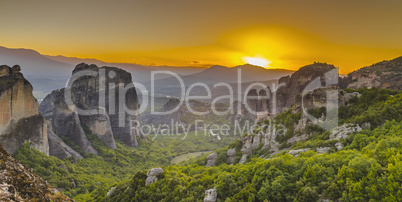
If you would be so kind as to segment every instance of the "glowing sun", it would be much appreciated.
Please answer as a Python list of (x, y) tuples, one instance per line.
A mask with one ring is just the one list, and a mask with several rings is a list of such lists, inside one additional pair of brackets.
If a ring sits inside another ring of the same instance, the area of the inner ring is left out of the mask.
[(262, 57), (250, 57), (246, 56), (242, 58), (244, 62), (245, 62), (252, 65), (259, 66), (265, 68), (271, 67), (269, 65), (269, 64), (273, 63), (269, 60)]

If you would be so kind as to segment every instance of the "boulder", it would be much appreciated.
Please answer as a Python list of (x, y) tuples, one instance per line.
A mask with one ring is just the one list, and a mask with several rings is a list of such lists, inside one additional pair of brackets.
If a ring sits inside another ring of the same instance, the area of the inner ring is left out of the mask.
[(231, 163), (233, 163), (233, 161), (236, 155), (236, 152), (234, 148), (230, 149), (228, 149), (227, 152), (228, 161)]
[(330, 135), (330, 140), (340, 140), (341, 138), (345, 139), (347, 138), (349, 134), (359, 132), (363, 129), (358, 125), (354, 126), (353, 124), (348, 123), (341, 126), (339, 126), (332, 131)]
[(217, 193), (216, 189), (210, 189), (205, 191), (205, 195), (204, 202), (216, 202), (217, 200)]
[(153, 168), (149, 171), (148, 171), (147, 175), (148, 177), (146, 179), (146, 186), (148, 186), (157, 181), (157, 176), (162, 173), (164, 172), (162, 168)]
[(249, 154), (243, 154), (243, 155), (239, 162), (241, 164), (245, 163), (247, 160), (247, 158)]
[(207, 160), (208, 158), (206, 166), (208, 167), (212, 167), (215, 166), (216, 160), (218, 158), (218, 154), (217, 153), (213, 153), (207, 156)]
[(308, 151), (309, 150), (311, 149), (309, 148), (303, 148), (305, 149), (291, 150), (289, 152), (287, 152), (295, 157), (296, 157), (300, 154), (299, 153)]
[(335, 145), (335, 146), (337, 149), (338, 150), (342, 149), (343, 148), (343, 144), (339, 142), (338, 141)]
[(116, 191), (116, 187), (112, 187), (107, 193), (107, 197), (109, 197)]
[(332, 148), (328, 147), (319, 147), (321, 148), (316, 148), (317, 153), (320, 154), (328, 153), (328, 151)]

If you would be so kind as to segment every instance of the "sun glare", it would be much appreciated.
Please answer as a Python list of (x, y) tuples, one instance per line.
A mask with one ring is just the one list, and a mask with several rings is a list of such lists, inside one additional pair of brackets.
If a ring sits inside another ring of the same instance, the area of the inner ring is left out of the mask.
[(271, 63), (271, 61), (269, 61), (269, 60), (262, 57), (249, 57), (247, 56), (242, 58), (244, 62), (245, 62), (252, 65), (259, 66), (264, 68), (268, 68)]

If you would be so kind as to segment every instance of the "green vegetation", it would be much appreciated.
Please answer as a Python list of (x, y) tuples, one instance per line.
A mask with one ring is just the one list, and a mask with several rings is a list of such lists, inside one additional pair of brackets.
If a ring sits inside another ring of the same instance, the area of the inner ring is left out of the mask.
[[(300, 131), (295, 132), (293, 126), (301, 119), (301, 113), (294, 114), (289, 110), (275, 117), (274, 124), (283, 124), (288, 128), (285, 135), (276, 139), (282, 144), (280, 148), (300, 149), (309, 148), (314, 149), (300, 154), (296, 158), (284, 151), (267, 159), (257, 157), (263, 156), (267, 157), (270, 153), (269, 149), (262, 149), (263, 144), (258, 145), (243, 165), (238, 164), (230, 165), (226, 156), (227, 149), (235, 147), (236, 155), (234, 161), (238, 162), (241, 156), (242, 142), (237, 137), (223, 136), (221, 141), (202, 132), (192, 132), (185, 139), (183, 135), (170, 135), (148, 136), (149, 141), (140, 140), (140, 147), (136, 149), (124, 146), (121, 142), (117, 142), (118, 147), (115, 151), (108, 148), (85, 128), (88, 138), (100, 155), (86, 154), (83, 160), (67, 159), (62, 161), (53, 157), (48, 157), (26, 146), (13, 155), (24, 164), (33, 168), (35, 172), (56, 187), (65, 189), (64, 193), (69, 196), (75, 196), (76, 201), (202, 201), (206, 189), (216, 188), (218, 195), (218, 201), (315, 201), (322, 199), (349, 201), (398, 201), (402, 196), (402, 93), (397, 91), (374, 89), (358, 89), (361, 96), (355, 98), (346, 106), (339, 109), (339, 124), (351, 123), (362, 125), (369, 122), (371, 127), (341, 140), (344, 148), (338, 151), (335, 146), (337, 140), (329, 140), (330, 133), (314, 126), (307, 127), (301, 132), (311, 134), (308, 138), (290, 146), (285, 141), (295, 135), (299, 135)], [(169, 163), (173, 158), (188, 153), (213, 150), (218, 154), (216, 166), (209, 168), (205, 167), (207, 154), (202, 154), (198, 157), (175, 165)], [(150, 168), (162, 166), (165, 172), (158, 176), (158, 181), (149, 186), (145, 186), (146, 173)], [(319, 147), (330, 147), (328, 154), (318, 154), (313, 150)], [(324, 110), (319, 108), (308, 112), (319, 118)], [(118, 187), (110, 197), (105, 196), (111, 187)], [(266, 130), (256, 126), (255, 132)], [(347, 92), (353, 92), (347, 88)]]
[(180, 166), (172, 166), (164, 167), (165, 172), (155, 183), (145, 187), (146, 171), (140, 171), (129, 179), (117, 184), (117, 190), (110, 198), (106, 197), (107, 190), (98, 190), (93, 193), (94, 201), (201, 201), (204, 197), (204, 190), (216, 188), (218, 195), (218, 201), (316, 201), (320, 199), (326, 199), (348, 201), (398, 201), (402, 196), (402, 122), (388, 121), (384, 126), (357, 134), (350, 137), (351, 144), (341, 151), (329, 154), (318, 154), (312, 150), (301, 154), (296, 158), (288, 154), (276, 156), (268, 160), (253, 158), (250, 163), (242, 165), (238, 164), (234, 165), (221, 164), (220, 166), (209, 168), (195, 164)]
[[(350, 104), (340, 109), (340, 124), (349, 123), (363, 124), (367, 122), (371, 122), (371, 127), (340, 141), (346, 146), (338, 151), (335, 147), (336, 140), (329, 140), (330, 133), (314, 126), (303, 129), (313, 135), (293, 145), (286, 145), (293, 149), (325, 147), (331, 148), (328, 154), (318, 154), (313, 150), (302, 153), (296, 158), (284, 152), (275, 155), (267, 159), (257, 158), (261, 155), (269, 155), (269, 150), (261, 150), (262, 144), (254, 150), (246, 164), (228, 165), (226, 154), (227, 148), (235, 148), (236, 152), (235, 163), (240, 159), (242, 143), (238, 140), (224, 148), (215, 151), (218, 155), (216, 167), (208, 168), (204, 166), (206, 162), (206, 155), (177, 165), (164, 167), (165, 172), (156, 183), (145, 187), (146, 170), (141, 171), (130, 178), (113, 186), (117, 186), (116, 192), (110, 197), (106, 197), (107, 190), (95, 190), (91, 195), (94, 201), (104, 200), (109, 201), (201, 201), (204, 197), (205, 190), (216, 188), (218, 195), (218, 201), (315, 201), (322, 199), (349, 201), (398, 201), (402, 196), (402, 154), (402, 93), (395, 91), (383, 90), (375, 89), (360, 89), (361, 97), (353, 99)], [(292, 114), (290, 110), (276, 116), (275, 123), (284, 124), (291, 132), (285, 134), (285, 139), (278, 138), (285, 143), (287, 139), (297, 134), (292, 130), (293, 126), (300, 118), (301, 114)], [(309, 112), (315, 116), (319, 116), (323, 113), (323, 109), (317, 109)]]
[(178, 164), (192, 159), (198, 157), (203, 154), (207, 154), (212, 152), (210, 151), (206, 151), (208, 152), (195, 152), (191, 153), (178, 156), (172, 159), (171, 163), (174, 164)]
[[(184, 134), (176, 135), (161, 135), (152, 140), (153, 136), (147, 137), (151, 140), (143, 140), (138, 138), (140, 147), (134, 148), (126, 146), (120, 141), (116, 141), (117, 149), (113, 150), (108, 148), (97, 136), (90, 133), (88, 129), (84, 126), (85, 131), (94, 148), (98, 151), (99, 157), (93, 154), (85, 153), (80, 149), (76, 149), (84, 154), (85, 159), (79, 160), (71, 158), (63, 160), (58, 159), (52, 156), (48, 156), (34, 149), (30, 149), (29, 146), (19, 149), (13, 156), (23, 164), (34, 169), (34, 172), (46, 180), (53, 186), (62, 190), (67, 196), (72, 197), (78, 201), (83, 201), (87, 200), (88, 194), (97, 189), (104, 190), (126, 178), (141, 170), (164, 165), (170, 165), (173, 158), (177, 156), (193, 152), (216, 150), (234, 141), (235, 137), (222, 136), (222, 140), (219, 140), (214, 137), (209, 137), (202, 132), (191, 132), (184, 138)], [(62, 139), (75, 148), (78, 147), (66, 137)]]

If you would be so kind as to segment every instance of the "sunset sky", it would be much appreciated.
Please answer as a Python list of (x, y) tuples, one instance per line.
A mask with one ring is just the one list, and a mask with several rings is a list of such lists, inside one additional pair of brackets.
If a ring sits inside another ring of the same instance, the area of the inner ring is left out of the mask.
[(340, 68), (341, 73), (346, 73), (364, 66), (386, 59), (392, 59), (402, 55), (402, 1), (380, 0), (276, 0), (171, 0), (105, 1), (101, 0), (67, 1), (44, 0), (28, 1), (8, 1), (0, 0), (0, 46), (11, 48), (24, 48), (33, 49), (43, 54), (88, 58), (95, 58), (108, 62), (120, 62), (137, 63), (146, 65), (209, 66), (213, 64), (232, 66), (243, 64), (245, 57), (259, 57), (269, 60), (271, 68), (297, 69), (302, 66), (317, 61), (331, 63)]

